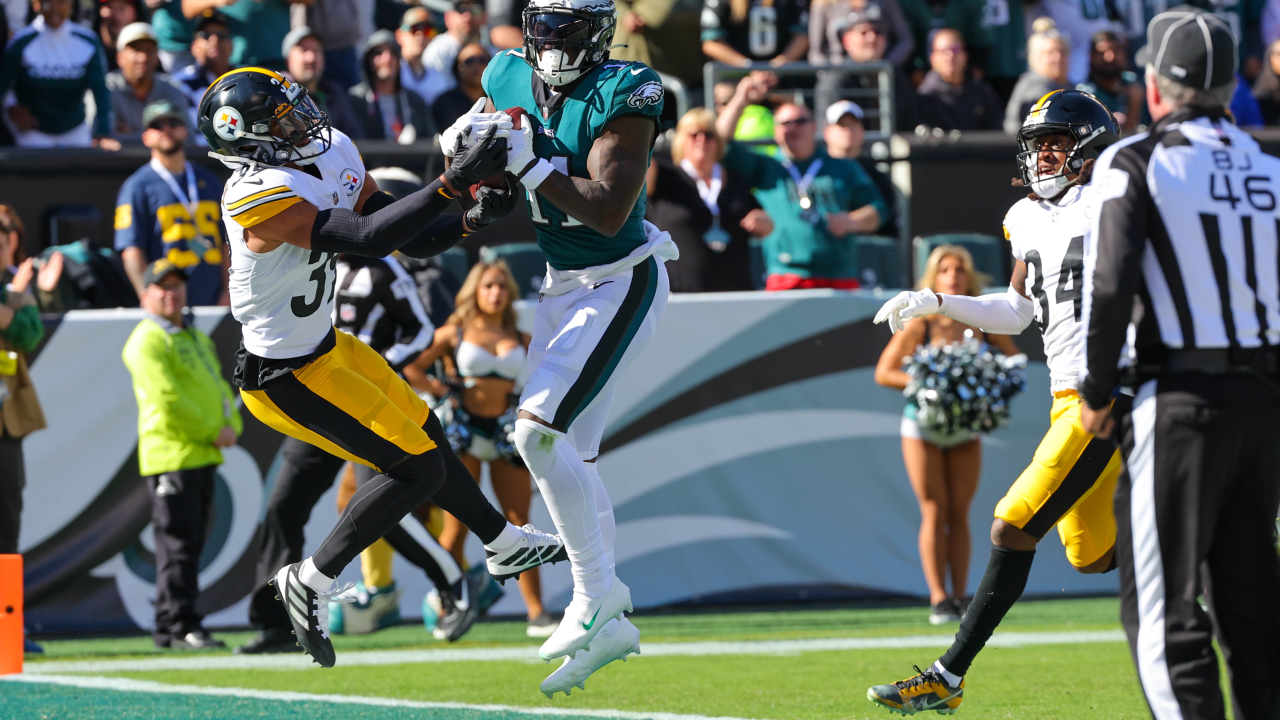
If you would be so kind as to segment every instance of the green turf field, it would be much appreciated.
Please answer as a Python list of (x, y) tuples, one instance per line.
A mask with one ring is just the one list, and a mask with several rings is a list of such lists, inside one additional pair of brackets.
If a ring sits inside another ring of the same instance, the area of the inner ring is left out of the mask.
[[(956, 627), (930, 627), (923, 608), (889, 608), (639, 616), (635, 621), (648, 654), (609, 666), (587, 681), (586, 690), (548, 700), (538, 692), (538, 683), (555, 667), (536, 660), (536, 641), (524, 637), (522, 623), (480, 623), (463, 641), (450, 645), (432, 640), (419, 626), (402, 626), (368, 636), (335, 638), (339, 664), (330, 670), (304, 666), (297, 655), (265, 659), (250, 667), (227, 652), (160, 652), (145, 638), (48, 641), (45, 659), (30, 660), (24, 681), (0, 683), (0, 715), (7, 719), (206, 718), (435, 718), (446, 720), (541, 717), (676, 718), (672, 715), (782, 719), (888, 717), (865, 699), (867, 686), (902, 679), (937, 658)], [(975, 718), (1146, 718), (1147, 713), (1126, 646), (1119, 633), (1117, 601), (1110, 599), (1023, 602), (1012, 610), (997, 638), (969, 672), (962, 715)], [(220, 633), (232, 646), (248, 639), (248, 633)]]

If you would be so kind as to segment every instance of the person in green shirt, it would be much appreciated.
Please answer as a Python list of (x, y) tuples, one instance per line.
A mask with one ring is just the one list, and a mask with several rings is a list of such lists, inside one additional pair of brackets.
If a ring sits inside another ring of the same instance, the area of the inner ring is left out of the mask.
[(126, 342), (122, 357), (132, 376), (139, 412), (138, 462), (153, 498), (156, 569), (156, 624), (153, 638), (158, 647), (189, 648), (225, 647), (202, 627), (203, 616), (197, 611), (199, 557), (202, 552), (206, 525), (212, 511), (217, 468), (223, 461), (222, 449), (233, 446), (243, 427), (230, 384), (224, 379), (212, 340), (184, 317), (186, 273), (165, 258), (149, 264), (143, 276), (142, 306), (146, 314)]
[(278, 71), (286, 69), (281, 51), (284, 39), (291, 29), (290, 5), (294, 4), (311, 5), (315, 0), (181, 0), (182, 14), (188, 19), (199, 17), (208, 9), (218, 10), (228, 19), (233, 40), (231, 65), (238, 68), (249, 66), (263, 67)]
[[(774, 114), (775, 140), (780, 151), (779, 161), (732, 142), (721, 162), (726, 172), (746, 178), (762, 208), (774, 222), (775, 230), (763, 240), (768, 290), (820, 288), (857, 289), (859, 275), (852, 236), (875, 234), (889, 216), (886, 205), (874, 183), (857, 162), (834, 158), (818, 147), (813, 115), (805, 107), (789, 103), (779, 107)], [(726, 137), (735, 126), (747, 99), (737, 93), (717, 119), (717, 131)]]

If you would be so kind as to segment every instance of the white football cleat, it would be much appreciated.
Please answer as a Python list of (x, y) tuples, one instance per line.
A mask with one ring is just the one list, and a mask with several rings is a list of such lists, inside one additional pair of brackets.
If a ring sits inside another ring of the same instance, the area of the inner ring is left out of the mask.
[(591, 642), (609, 621), (633, 610), (629, 588), (616, 576), (609, 591), (602, 597), (594, 598), (575, 591), (571, 602), (565, 611), (564, 617), (555, 631), (540, 648), (540, 656), (546, 660), (573, 654), (588, 647)]
[(593, 673), (611, 662), (621, 659), (625, 662), (629, 654), (640, 654), (640, 631), (624, 616), (608, 621), (587, 648), (570, 657), (566, 657), (562, 665), (541, 683), (540, 689), (549, 699), (557, 692), (564, 692), (567, 697), (574, 686), (585, 690), (584, 681)]
[(531, 523), (520, 528), (523, 537), (512, 546), (499, 552), (485, 547), (487, 571), (500, 584), (513, 577), (518, 579), (522, 572), (544, 564), (553, 564), (568, 559), (567, 549), (559, 536), (537, 531)]

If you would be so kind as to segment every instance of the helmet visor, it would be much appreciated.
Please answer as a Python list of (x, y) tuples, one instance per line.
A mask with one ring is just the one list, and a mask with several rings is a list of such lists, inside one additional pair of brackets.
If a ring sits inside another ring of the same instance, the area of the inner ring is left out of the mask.
[(592, 23), (587, 19), (568, 14), (548, 13), (550, 14), (533, 14), (527, 18), (527, 36), (541, 46), (553, 46), (557, 43), (580, 43), (591, 40), (593, 33)]
[(277, 110), (273, 135), (297, 147), (301, 147), (305, 145), (328, 125), (327, 115), (319, 109), (308, 95), (304, 92), (290, 105), (281, 105)]

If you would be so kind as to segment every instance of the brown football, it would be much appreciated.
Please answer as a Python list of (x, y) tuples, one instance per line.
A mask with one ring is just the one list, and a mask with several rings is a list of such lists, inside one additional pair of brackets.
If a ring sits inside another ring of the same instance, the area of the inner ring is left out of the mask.
[[(505, 187), (507, 172), (498, 172), (485, 179), (478, 183), (471, 185), (469, 191), (473, 200), (477, 199), (476, 194), (481, 187), (500, 188)], [(515, 107), (502, 111), (512, 118), (513, 126), (513, 130), (517, 130), (521, 129), (521, 124), (526, 113), (524, 109), (519, 107)]]

